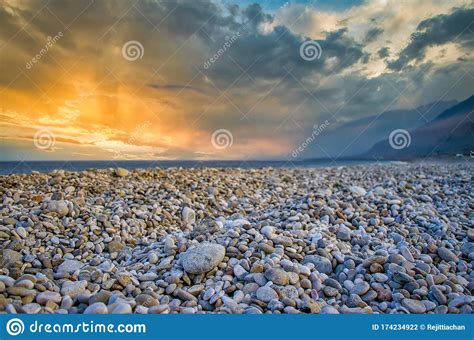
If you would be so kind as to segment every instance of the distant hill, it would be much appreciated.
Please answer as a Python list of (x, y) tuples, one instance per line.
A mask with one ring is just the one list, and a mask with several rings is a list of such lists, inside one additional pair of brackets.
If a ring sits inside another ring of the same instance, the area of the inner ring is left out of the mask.
[[(385, 139), (396, 126), (403, 129), (411, 129), (419, 127), (435, 118), (441, 113), (457, 104), (457, 101), (439, 101), (441, 102), (432, 103), (411, 109), (397, 110), (386, 111), (379, 115), (373, 115), (352, 121), (336, 126), (331, 126), (331, 130), (327, 130), (319, 136), (317, 142), (321, 148), (331, 155), (338, 155), (342, 152), (341, 156), (351, 156), (360, 154), (370, 149), (374, 145), (374, 141), (379, 141)], [(311, 157), (318, 151), (316, 144), (308, 148), (305, 155)]]
[[(370, 150), (362, 155), (364, 158), (393, 159), (404, 159), (416, 157), (443, 155), (468, 154), (474, 150), (474, 95), (439, 114), (436, 118), (420, 127), (408, 130), (411, 141), (407, 147), (398, 149), (394, 148), (390, 145), (390, 141), (387, 137), (373, 146)], [(398, 125), (394, 124), (393, 129), (398, 128)]]

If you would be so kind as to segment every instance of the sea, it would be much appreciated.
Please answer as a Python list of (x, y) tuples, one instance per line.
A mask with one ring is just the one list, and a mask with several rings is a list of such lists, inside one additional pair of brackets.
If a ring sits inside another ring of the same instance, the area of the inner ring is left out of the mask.
[[(199, 161), (193, 160), (159, 160), (161, 161), (125, 160), (73, 161), (0, 161), (0, 175), (19, 174), (26, 174), (34, 172), (39, 172), (46, 173), (61, 169), (68, 171), (82, 171), (90, 169), (98, 169), (122, 167), (126, 169), (153, 168), (171, 168), (175, 167), (190, 168), (198, 168), (215, 167), (219, 168), (234, 167), (250, 169), (255, 168), (271, 167), (278, 168), (288, 168), (301, 167), (305, 168), (322, 167), (331, 167), (355, 165), (371, 164), (375, 163), (373, 160), (341, 160), (320, 159), (316, 160), (295, 160), (291, 161), (273, 160), (248, 160), (244, 161), (234, 160), (224, 160), (220, 161), (214, 160)], [(376, 163), (393, 163), (389, 161), (377, 161)]]

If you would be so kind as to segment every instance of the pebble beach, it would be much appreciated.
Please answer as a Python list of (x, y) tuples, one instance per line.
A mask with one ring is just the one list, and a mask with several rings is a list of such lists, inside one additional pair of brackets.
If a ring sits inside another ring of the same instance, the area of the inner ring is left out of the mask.
[(78, 172), (58, 170), (48, 173), (17, 174), (0, 176), (1, 205), (0, 210), (0, 313), (116, 314), (211, 313), (283, 314), (312, 313), (335, 314), (358, 313), (473, 313), (474, 278), (472, 261), (474, 257), (474, 190), (472, 177), (474, 162), (446, 164), (411, 163), (318, 168), (263, 168), (259, 169), (213, 168), (96, 169)]

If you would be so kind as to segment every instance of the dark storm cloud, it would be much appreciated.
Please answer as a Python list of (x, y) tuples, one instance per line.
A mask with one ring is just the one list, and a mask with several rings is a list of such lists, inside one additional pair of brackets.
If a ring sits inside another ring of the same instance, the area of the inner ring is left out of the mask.
[(258, 4), (255, 3), (250, 5), (243, 10), (244, 21), (250, 24), (255, 27), (257, 27), (261, 24), (265, 22), (272, 22), (273, 18), (272, 16), (263, 12), (262, 7)]
[[(325, 39), (315, 40), (321, 47), (322, 53), (320, 58), (312, 61), (304, 60), (300, 54), (300, 46), (307, 39), (292, 32), (287, 28), (282, 26), (277, 26), (270, 32), (264, 34), (256, 30), (249, 31), (249, 26), (243, 26), (242, 31), (248, 30), (238, 38), (227, 51), (225, 55), (215, 65), (205, 72), (218, 82), (224, 86), (237, 78), (242, 73), (242, 69), (247, 70), (253, 79), (273, 80), (285, 78), (290, 81), (292, 77), (288, 77), (289, 72), (293, 77), (301, 79), (316, 74), (320, 76), (339, 72), (344, 69), (353, 65), (358, 62), (367, 62), (368, 54), (363, 51), (363, 46), (347, 35), (347, 28), (327, 33)], [(217, 50), (224, 40), (216, 39), (215, 49)], [(333, 61), (328, 64), (328, 60)], [(241, 67), (236, 67), (236, 63)]]
[(419, 24), (416, 31), (412, 34), (410, 43), (400, 52), (398, 59), (389, 62), (388, 67), (393, 70), (399, 71), (405, 67), (411, 60), (421, 61), (425, 56), (426, 51), (428, 47), (450, 43), (454, 43), (466, 48), (472, 48), (474, 36), (474, 8), (462, 8), (454, 8), (450, 14), (442, 14), (423, 21)]
[(383, 29), (378, 27), (371, 28), (373, 29), (368, 30), (363, 40), (364, 43), (368, 44), (378, 39), (378, 38), (384, 31)]
[(383, 47), (381, 48), (377, 51), (377, 55), (382, 59), (388, 57), (389, 55), (389, 51), (391, 50), (387, 47)]
[[(210, 1), (202, 0), (204, 1), (169, 1), (161, 2), (156, 5), (153, 3), (140, 3), (139, 7), (143, 8), (145, 15), (150, 12), (150, 17), (153, 21), (162, 23), (164, 28), (170, 32), (187, 36), (195, 33), (207, 37), (211, 37), (219, 31), (223, 29), (234, 30), (238, 28), (235, 18), (238, 13), (236, 9), (229, 11), (229, 15), (224, 14), (223, 9)], [(161, 14), (162, 18), (157, 20), (156, 17), (157, 14)]]

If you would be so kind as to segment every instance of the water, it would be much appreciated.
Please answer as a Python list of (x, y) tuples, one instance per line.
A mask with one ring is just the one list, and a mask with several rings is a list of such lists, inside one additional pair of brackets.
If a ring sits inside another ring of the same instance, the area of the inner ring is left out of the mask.
[(329, 159), (321, 159), (323, 160), (287, 161), (259, 161), (255, 160), (249, 161), (199, 161), (187, 160), (171, 161), (129, 161), (117, 160), (101, 161), (24, 161), (20, 162), (16, 161), (10, 161), (0, 162), (0, 175), (16, 174), (31, 173), (32, 171), (43, 172), (50, 172), (57, 169), (61, 169), (69, 171), (81, 171), (94, 168), (109, 168), (122, 167), (127, 169), (144, 168), (153, 168), (158, 167), (162, 168), (179, 167), (189, 168), (210, 167), (238, 167), (242, 168), (283, 167), (319, 167), (349, 165), (366, 164), (374, 163), (373, 161), (363, 160), (343, 160), (333, 161)]

